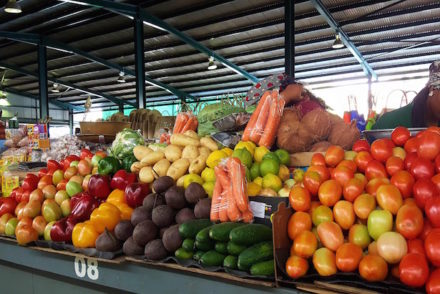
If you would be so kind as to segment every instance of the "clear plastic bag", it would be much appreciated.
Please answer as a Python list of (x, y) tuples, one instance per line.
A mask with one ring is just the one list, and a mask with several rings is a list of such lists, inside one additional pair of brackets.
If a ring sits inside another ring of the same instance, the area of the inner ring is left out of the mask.
[(177, 115), (173, 131), (174, 134), (183, 133), (189, 130), (196, 131), (198, 126), (198, 121), (196, 116), (190, 111), (186, 112), (181, 112)]

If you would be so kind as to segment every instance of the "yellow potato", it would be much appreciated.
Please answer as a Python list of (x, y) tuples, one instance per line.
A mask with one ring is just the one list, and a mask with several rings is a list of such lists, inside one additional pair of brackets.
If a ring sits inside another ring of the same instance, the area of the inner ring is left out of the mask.
[(207, 156), (203, 155), (199, 155), (194, 161), (192, 161), (189, 167), (189, 173), (192, 174), (200, 174), (206, 166), (206, 162)]
[(178, 180), (181, 177), (186, 174), (187, 171), (190, 164), (189, 160), (186, 158), (182, 158), (172, 163), (167, 172), (167, 176), (169, 176), (173, 178), (174, 180)]
[(145, 156), (154, 151), (150, 148), (145, 146), (139, 145), (140, 146), (135, 146), (133, 149), (133, 153), (137, 160), (141, 161)]
[(135, 162), (132, 164), (130, 169), (132, 173), (134, 173), (138, 174), (140, 171), (140, 170), (142, 167), (141, 163), (138, 161), (136, 162)]
[(145, 183), (152, 183), (154, 180), (155, 179), (152, 167), (150, 166), (146, 166), (141, 169), (139, 173), (139, 178), (140, 182)]
[(183, 134), (173, 134), (170, 139), (171, 143), (172, 144), (185, 147), (186, 146), (190, 145), (193, 146), (200, 146), (200, 142), (199, 139), (196, 139)]
[(171, 162), (173, 162), (181, 158), (182, 154), (182, 151), (180, 147), (176, 145), (172, 145), (172, 144), (166, 147), (164, 152), (166, 159), (170, 161)]
[(160, 177), (165, 176), (170, 166), (170, 162), (166, 159), (165, 158), (158, 161), (153, 167), (153, 171), (155, 179), (156, 178)]
[(182, 158), (187, 158), (191, 162), (196, 159), (199, 155), (198, 147), (189, 145), (184, 148), (182, 152)]
[(211, 151), (213, 151), (218, 150), (218, 146), (217, 144), (211, 137), (207, 136), (200, 139), (200, 142), (202, 146), (206, 147)]
[(165, 157), (164, 152), (160, 151), (156, 151), (148, 154), (141, 160), (141, 164), (151, 166), (153, 165)]
[(204, 146), (202, 146), (198, 148), (200, 156), (201, 155), (205, 155), (207, 158), (211, 153), (211, 151), (209, 150), (210, 149)]
[(176, 182), (176, 186), (181, 187), (185, 186), (184, 185), (184, 180), (186, 176), (185, 174), (184, 176), (180, 177)]
[(189, 130), (185, 132), (184, 131), (184, 135), (188, 136), (195, 139), (199, 139), (199, 138), (198, 134), (194, 131), (193, 130)]

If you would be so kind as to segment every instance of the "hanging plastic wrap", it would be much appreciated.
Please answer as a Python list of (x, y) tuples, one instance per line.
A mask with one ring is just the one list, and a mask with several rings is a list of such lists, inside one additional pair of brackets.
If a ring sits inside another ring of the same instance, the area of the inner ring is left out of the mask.
[(190, 111), (186, 112), (180, 112), (176, 117), (176, 119), (173, 131), (174, 134), (183, 133), (189, 130), (196, 131), (198, 126), (198, 120), (196, 116)]

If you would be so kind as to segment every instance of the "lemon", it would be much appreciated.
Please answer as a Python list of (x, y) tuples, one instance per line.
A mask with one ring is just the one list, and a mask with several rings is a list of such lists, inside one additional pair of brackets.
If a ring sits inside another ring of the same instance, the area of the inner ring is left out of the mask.
[(215, 172), (213, 168), (206, 167), (202, 172), (201, 174), (201, 178), (206, 182), (215, 182), (216, 180)]
[(287, 166), (283, 165), (280, 165), (279, 171), (278, 175), (279, 177), (283, 182), (288, 180), (290, 177), (290, 171)]
[(255, 149), (255, 145), (252, 144), (254, 143), (241, 141), (235, 146), (234, 151), (237, 150), (245, 148), (246, 149), (250, 152), (252, 156), (253, 156)]
[(220, 150), (224, 152), (229, 156), (231, 156), (233, 152), (234, 151), (230, 148), (226, 147)]
[(269, 149), (263, 146), (262, 146), (255, 148), (254, 156), (254, 160), (257, 162), (261, 162), (263, 159), (264, 155), (270, 152)]
[(227, 158), (228, 156), (224, 151), (220, 150), (215, 150), (217, 151), (213, 151), (208, 157), (206, 161), (206, 164), (209, 166), (207, 167), (213, 168), (218, 165), (223, 158)]
[(214, 188), (215, 184), (215, 182), (209, 181), (211, 182), (206, 182), (202, 185), (206, 193), (208, 194), (209, 198), (212, 198)]
[(195, 182), (201, 184), (199, 185), (203, 185), (204, 181), (203, 180), (199, 175), (195, 174), (189, 174), (185, 176), (183, 186), (186, 189), (191, 183)]
[(254, 183), (260, 186), (260, 188), (263, 184), (263, 179), (262, 177), (258, 177), (254, 179), (253, 182)]
[(268, 188), (273, 190), (277, 192), (282, 188), (282, 183), (281, 179), (277, 176), (272, 174), (268, 174), (263, 177), (263, 188)]
[(261, 190), (261, 186), (253, 182), (251, 182), (247, 184), (247, 188), (248, 196), (257, 196)]

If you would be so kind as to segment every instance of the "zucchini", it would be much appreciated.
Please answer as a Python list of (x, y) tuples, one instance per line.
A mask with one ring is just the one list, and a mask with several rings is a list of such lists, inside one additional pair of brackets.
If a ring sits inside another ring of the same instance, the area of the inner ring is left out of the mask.
[(181, 247), (187, 251), (193, 251), (194, 249), (194, 240), (190, 238), (186, 238), (183, 242)]
[(244, 225), (243, 223), (226, 222), (224, 223), (220, 223), (215, 225), (210, 228), (209, 234), (210, 238), (214, 240), (224, 242), (228, 242), (229, 240), (229, 235), (231, 230), (237, 227)]
[(227, 250), (230, 255), (238, 256), (241, 252), (245, 250), (248, 247), (241, 245), (237, 244), (231, 241), (230, 240), (227, 244)]
[(273, 258), (273, 245), (271, 241), (265, 241), (252, 246), (246, 249), (239, 255), (238, 260), (238, 269), (248, 271), (251, 267), (253, 265)]
[(249, 225), (240, 226), (236, 228), (231, 230), (229, 235), (230, 241), (241, 245), (245, 245), (250, 246), (261, 242), (266, 241), (272, 240), (272, 232), (271, 228), (261, 224), (247, 224)]
[(191, 259), (193, 257), (193, 253), (192, 251), (188, 251), (182, 248), (180, 248), (175, 251), (175, 256), (179, 259)]
[(196, 236), (195, 240), (201, 242), (206, 242), (211, 241), (210, 237), (209, 236), (209, 231), (211, 227), (211, 226), (204, 228), (197, 233)]
[(256, 276), (273, 276), (274, 274), (274, 261), (272, 258), (271, 260), (260, 262), (255, 264), (251, 266), (250, 271), (251, 275)]
[(223, 266), (226, 268), (233, 269), (237, 269), (237, 262), (238, 258), (237, 257), (232, 255), (227, 255), (229, 256), (226, 256), (223, 262)]
[(194, 220), (190, 220), (184, 223), (179, 226), (179, 232), (182, 238), (190, 238), (194, 239), (198, 232), (203, 229), (207, 227), (212, 225), (212, 222), (208, 219), (198, 219)]
[(205, 242), (201, 242), (197, 240), (195, 242), (195, 246), (198, 250), (207, 251), (214, 249), (215, 245), (215, 243), (211, 240), (209, 240)]
[(215, 245), (215, 251), (216, 251), (222, 254), (228, 254), (227, 247), (227, 243), (223, 242), (216, 242)]
[(200, 250), (198, 251), (193, 255), (193, 259), (197, 261), (199, 261), (203, 255), (204, 253), (205, 255), (205, 251), (202, 251)]
[(225, 258), (225, 255), (219, 253), (213, 250), (210, 250), (203, 255), (200, 260), (201, 264), (205, 266), (220, 266), (222, 265)]

